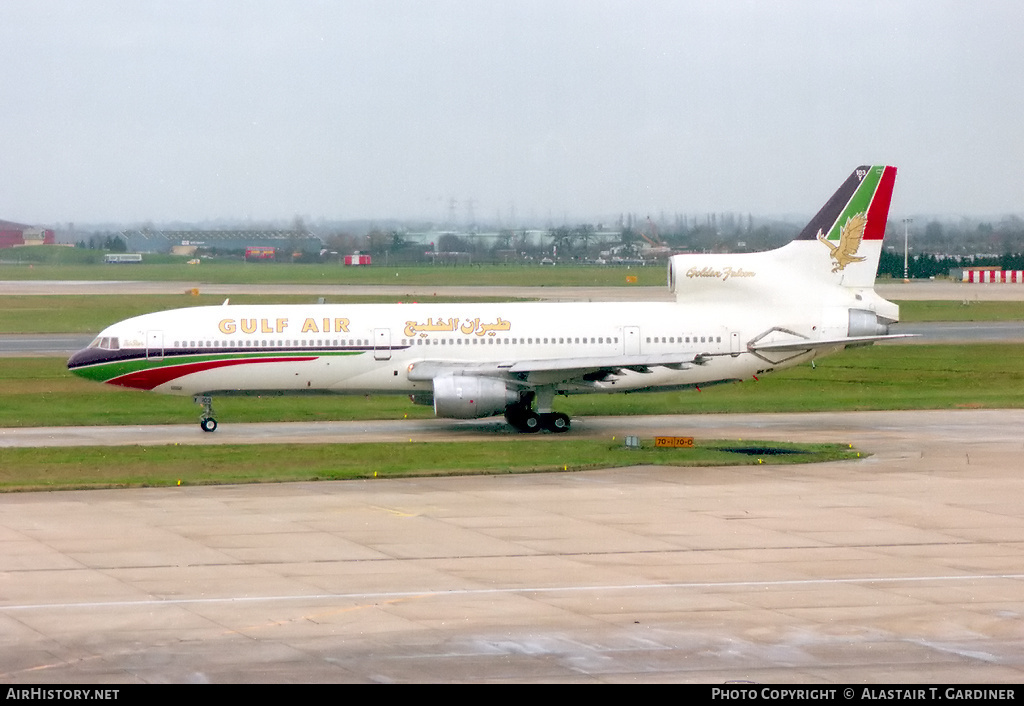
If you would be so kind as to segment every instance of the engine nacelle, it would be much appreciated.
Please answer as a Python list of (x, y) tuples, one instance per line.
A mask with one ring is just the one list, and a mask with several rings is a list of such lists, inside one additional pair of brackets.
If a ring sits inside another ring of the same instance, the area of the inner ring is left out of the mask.
[(886, 335), (889, 333), (888, 322), (880, 317), (873, 311), (851, 308), (849, 311), (849, 320), (848, 335), (851, 337), (861, 337)]
[(508, 405), (518, 402), (518, 392), (509, 390), (505, 382), (492, 378), (473, 376), (442, 376), (433, 379), (433, 392), (435, 416), (447, 418), (467, 419), (489, 417), (504, 413)]

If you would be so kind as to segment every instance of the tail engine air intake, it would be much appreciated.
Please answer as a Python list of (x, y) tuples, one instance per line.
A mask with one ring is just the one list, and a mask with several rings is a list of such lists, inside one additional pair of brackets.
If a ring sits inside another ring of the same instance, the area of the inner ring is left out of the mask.
[(848, 336), (853, 337), (881, 336), (889, 334), (889, 320), (880, 317), (873, 311), (857, 309), (849, 309), (849, 321)]

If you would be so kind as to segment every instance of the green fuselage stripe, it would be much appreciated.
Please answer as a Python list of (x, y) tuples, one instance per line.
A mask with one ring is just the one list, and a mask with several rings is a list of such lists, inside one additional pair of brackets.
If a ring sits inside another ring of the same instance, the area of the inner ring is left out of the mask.
[(163, 358), (147, 358), (143, 356), (136, 358), (106, 362), (73, 368), (72, 372), (77, 376), (98, 382), (106, 382), (112, 379), (144, 370), (190, 364), (231, 360), (250, 360), (257, 362), (262, 359), (273, 358), (316, 358), (328, 356), (347, 356), (363, 354), (367, 351), (311, 351), (280, 349), (280, 350), (251, 353), (167, 356)]

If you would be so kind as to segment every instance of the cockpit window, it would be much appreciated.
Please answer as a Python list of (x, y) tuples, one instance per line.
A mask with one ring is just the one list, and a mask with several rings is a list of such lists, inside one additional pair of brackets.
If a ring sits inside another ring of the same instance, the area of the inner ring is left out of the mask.
[(108, 350), (119, 350), (119, 337), (98, 337), (89, 344), (88, 348), (98, 348)]

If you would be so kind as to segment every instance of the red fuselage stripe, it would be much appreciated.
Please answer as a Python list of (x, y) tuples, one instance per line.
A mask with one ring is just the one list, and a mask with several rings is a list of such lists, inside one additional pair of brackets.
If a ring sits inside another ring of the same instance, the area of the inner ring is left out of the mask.
[(224, 367), (262, 363), (311, 361), (317, 358), (313, 357), (279, 357), (218, 360), (158, 367), (138, 371), (113, 378), (106, 382), (109, 384), (144, 390), (152, 390), (156, 387), (181, 377), (192, 374)]

